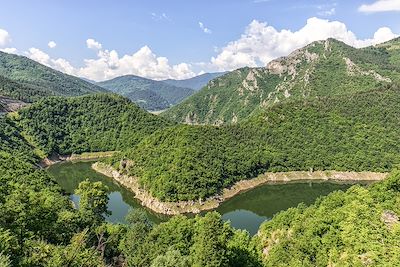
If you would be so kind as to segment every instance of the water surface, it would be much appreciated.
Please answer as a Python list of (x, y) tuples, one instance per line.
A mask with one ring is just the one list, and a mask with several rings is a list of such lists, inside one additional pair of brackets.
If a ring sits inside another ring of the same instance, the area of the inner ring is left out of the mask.
[[(271, 219), (273, 215), (280, 211), (296, 206), (300, 203), (310, 204), (314, 202), (318, 197), (326, 195), (335, 190), (345, 190), (352, 185), (348, 183), (320, 182), (306, 182), (302, 181), (283, 184), (270, 184), (261, 186), (238, 195), (221, 204), (217, 211), (221, 214), (223, 219), (231, 222), (232, 227), (248, 230), (251, 234), (255, 234), (263, 221)], [(111, 222), (125, 223), (125, 217), (130, 209), (141, 209), (145, 210), (149, 218), (155, 223), (157, 223), (168, 220), (169, 216), (155, 213), (141, 206), (139, 202), (134, 198), (134, 194), (110, 178), (98, 173), (91, 169), (92, 162), (64, 162), (49, 167), (48, 171), (56, 180), (65, 191), (71, 195), (71, 199), (78, 204), (79, 198), (74, 193), (80, 182), (86, 179), (92, 182), (100, 181), (109, 187), (109, 198), (108, 209), (113, 213), (105, 219)]]

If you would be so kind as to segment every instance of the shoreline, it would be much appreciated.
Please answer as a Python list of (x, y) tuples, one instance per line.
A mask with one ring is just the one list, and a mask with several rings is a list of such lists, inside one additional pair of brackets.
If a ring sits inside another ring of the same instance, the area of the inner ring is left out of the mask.
[(40, 161), (38, 165), (42, 168), (46, 168), (52, 165), (63, 162), (68, 161), (78, 161), (91, 160), (95, 160), (109, 157), (118, 152), (119, 151), (108, 151), (104, 152), (85, 152), (81, 154), (75, 154), (63, 155), (55, 154), (45, 158)]
[(197, 214), (203, 211), (211, 210), (216, 208), (225, 201), (241, 193), (265, 184), (278, 182), (305, 181), (361, 181), (379, 181), (385, 179), (389, 173), (365, 172), (349, 172), (327, 171), (318, 171), (312, 172), (302, 171), (280, 172), (268, 172), (252, 179), (239, 181), (230, 187), (224, 189), (221, 195), (210, 197), (201, 203), (196, 201), (163, 202), (150, 195), (150, 193), (140, 187), (137, 178), (122, 174), (110, 166), (100, 162), (97, 162), (91, 165), (93, 170), (106, 176), (110, 177), (135, 194), (135, 198), (140, 201), (141, 205), (157, 213), (169, 215), (174, 215), (192, 213)]

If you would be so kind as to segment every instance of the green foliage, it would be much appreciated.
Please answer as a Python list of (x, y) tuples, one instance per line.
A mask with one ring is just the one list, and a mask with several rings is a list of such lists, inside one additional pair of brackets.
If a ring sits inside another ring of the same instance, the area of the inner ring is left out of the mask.
[(229, 124), (243, 121), (259, 110), (283, 102), (327, 96), (333, 96), (353, 94), (359, 92), (364, 92), (392, 82), (400, 81), (398, 42), (393, 42), (385, 46), (357, 49), (333, 39), (325, 41), (318, 41), (298, 50), (287, 56), (273, 61), (265, 68), (242, 68), (213, 80), (203, 89), (178, 105), (164, 112), (162, 116), (181, 122), (187, 122), (197, 124)]
[(141, 184), (155, 196), (163, 200), (173, 201), (178, 200), (192, 200), (202, 199), (220, 192), (220, 190), (241, 179), (251, 178), (269, 168), (270, 156), (266, 147), (257, 140), (255, 132), (244, 128), (234, 127), (217, 128), (208, 126), (200, 126), (194, 127), (182, 125), (161, 130), (146, 138), (135, 147), (124, 154), (116, 155), (112, 161), (119, 163), (121, 156), (128, 159), (127, 170), (130, 175), (139, 177)]
[(1, 151), (10, 153), (14, 155), (27, 160), (28, 161), (34, 161), (38, 159), (34, 152), (32, 146), (28, 144), (28, 143), (21, 134), (19, 127), (17, 127), (13, 121), (6, 117), (0, 117), (0, 147)]
[(345, 171), (349, 170), (358, 171), (390, 171), (394, 165), (400, 162), (399, 152), (400, 145), (397, 141), (400, 131), (400, 88), (394, 85), (390, 87), (358, 94), (293, 102), (277, 105), (254, 117), (247, 123), (249, 127), (258, 127), (263, 140), (276, 152), (270, 169), (276, 171), (301, 170), (334, 170)]
[(105, 92), (106, 90), (76, 77), (68, 75), (52, 69), (25, 57), (6, 53), (0, 52), (0, 95), (3, 95), (30, 102), (35, 101), (45, 96), (57, 95), (60, 96), (74, 96), (98, 92)]
[(108, 197), (107, 192), (108, 188), (100, 182), (96, 182), (92, 183), (87, 180), (80, 183), (78, 188), (74, 193), (80, 197), (79, 202), (79, 211), (84, 219), (90, 222), (95, 222), (100, 223), (104, 220), (104, 216), (110, 214), (107, 208), (108, 201)]
[[(247, 245), (247, 243), (241, 243), (236, 237), (237, 231), (231, 228), (228, 224), (223, 222), (219, 214), (215, 212), (210, 212), (203, 217), (198, 215), (194, 218), (189, 218), (182, 216), (176, 216), (167, 222), (154, 226), (149, 225), (138, 213), (132, 215), (137, 219), (132, 220), (132, 216), (126, 237), (121, 243), (121, 246), (127, 262), (128, 266), (239, 266), (260, 266), (257, 258), (250, 253), (246, 253), (244, 249), (242, 254), (236, 254), (232, 256), (238, 247)], [(247, 233), (240, 232), (240, 234), (246, 242), (250, 239)]]
[[(205, 126), (182, 126), (171, 127), (158, 131), (144, 139), (134, 148), (116, 156), (109, 161), (130, 175), (138, 177), (142, 187), (161, 200), (173, 201), (180, 200), (197, 200), (220, 193), (222, 189), (240, 180), (252, 178), (265, 171), (331, 170), (346, 171), (375, 171), (382, 172), (391, 170), (394, 165), (400, 163), (400, 146), (397, 140), (400, 133), (400, 89), (394, 85), (389, 87), (346, 96), (326, 97), (278, 104), (254, 115), (251, 119), (238, 125), (217, 127)], [(126, 160), (126, 164), (118, 164), (122, 159)]]
[(134, 146), (145, 136), (169, 124), (164, 120), (148, 113), (138, 107), (125, 98), (116, 95), (106, 94), (100, 94), (71, 98), (54, 97), (41, 100), (27, 108), (19, 111), (20, 117), (18, 124), (22, 127), (24, 134), (32, 139), (33, 143), (44, 150), (47, 155), (54, 153), (66, 154), (75, 153), (105, 151), (120, 150)]
[(188, 256), (182, 256), (180, 252), (176, 250), (170, 250), (165, 253), (165, 255), (161, 255), (156, 258), (152, 261), (151, 267), (188, 267), (192, 266), (190, 262), (190, 260)]
[(141, 107), (147, 110), (162, 110), (167, 108), (180, 102), (184, 99), (193, 94), (194, 90), (188, 88), (171, 85), (162, 81), (157, 81), (131, 75), (127, 75), (98, 83), (101, 86), (108, 89), (113, 92), (120, 94), (127, 97)]
[(346, 192), (335, 192), (326, 197), (321, 198), (313, 205), (309, 207), (300, 206), (280, 213), (270, 221), (266, 222), (261, 226), (259, 235), (262, 246), (264, 265), (270, 266), (393, 266), (400, 262), (399, 230), (400, 223), (393, 214), (400, 215), (400, 192), (387, 190), (391, 184), (398, 184), (400, 180), (399, 172), (394, 172), (387, 180), (367, 188), (355, 185)]

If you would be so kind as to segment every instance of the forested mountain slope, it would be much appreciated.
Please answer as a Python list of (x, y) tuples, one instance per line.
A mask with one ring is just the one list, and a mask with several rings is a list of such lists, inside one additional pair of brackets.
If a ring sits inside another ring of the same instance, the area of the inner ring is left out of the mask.
[(302, 99), (349, 94), (373, 89), (379, 86), (400, 80), (400, 67), (396, 63), (399, 59), (397, 51), (400, 44), (400, 40), (396, 39), (379, 46), (360, 49), (354, 48), (334, 39), (329, 39), (325, 41), (318, 41), (294, 52), (288, 56), (270, 62), (266, 67), (258, 68), (242, 68), (213, 80), (203, 89), (180, 104), (166, 111), (163, 115), (174, 120), (191, 124), (211, 124), (218, 125), (242, 121), (249, 117), (254, 111), (279, 103), (297, 99)]
[(100, 151), (120, 150), (132, 147), (147, 135), (152, 133), (157, 130), (172, 124), (171, 123), (159, 117), (148, 113), (129, 101), (129, 100), (121, 96), (110, 94), (96, 94), (92, 95), (68, 98), (58, 97), (52, 97), (41, 100), (24, 109), (19, 111), (18, 123), (23, 130), (23, 135), (33, 144), (44, 151), (45, 155), (52, 153), (57, 153), (64, 154)]
[(397, 266), (400, 262), (400, 248), (399, 244), (400, 224), (400, 171), (395, 171), (386, 180), (365, 188), (361, 186), (353, 186), (345, 192), (338, 191), (321, 198), (309, 207), (300, 204), (297, 208), (291, 208), (278, 214), (271, 220), (261, 225), (257, 239), (261, 245), (260, 252), (262, 252), (263, 266), (382, 266)]
[[(349, 95), (314, 98), (281, 103), (270, 107), (258, 114), (254, 114), (249, 121), (236, 125), (218, 127), (204, 126), (179, 126), (158, 131), (141, 141), (134, 149), (116, 156), (111, 160), (120, 171), (139, 177), (142, 186), (151, 191), (154, 196), (164, 200), (193, 200), (207, 197), (219, 192), (224, 188), (241, 179), (251, 178), (264, 171), (326, 170), (353, 171), (388, 171), (400, 162), (400, 145), (397, 140), (400, 135), (400, 90), (398, 86), (389, 86), (381, 89)], [(122, 167), (119, 164), (122, 158), (133, 163)]]
[(68, 75), (45, 66), (37, 62), (22, 56), (0, 52), (0, 95), (8, 96), (17, 99), (31, 102), (39, 99), (44, 96), (75, 96), (99, 92), (105, 92), (106, 90), (96, 85), (94, 85), (76, 77)]
[(160, 110), (165, 109), (180, 102), (184, 99), (193, 94), (195, 90), (188, 88), (180, 87), (168, 84), (161, 81), (157, 81), (132, 75), (125, 75), (127, 76), (122, 76), (106, 81), (100, 82), (97, 84), (111, 91), (127, 97), (140, 106), (148, 110)]
[(227, 73), (228, 72), (218, 72), (214, 73), (206, 73), (196, 76), (192, 78), (180, 80), (169, 79), (167, 80), (163, 80), (163, 82), (172, 85), (179, 87), (191, 88), (192, 89), (197, 91), (201, 89), (205, 86), (206, 86), (208, 82)]

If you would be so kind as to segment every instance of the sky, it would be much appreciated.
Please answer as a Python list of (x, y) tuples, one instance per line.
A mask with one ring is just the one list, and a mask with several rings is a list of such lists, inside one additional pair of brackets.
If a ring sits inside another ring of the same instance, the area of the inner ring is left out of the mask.
[(363, 47), (383, 42), (396, 37), (400, 34), (400, 0), (200, 0), (145, 0), (141, 1), (113, 0), (0, 0), (0, 51), (23, 55), (51, 67), (69, 74), (93, 80), (100, 81), (123, 75), (131, 74), (158, 80), (167, 79), (186, 79), (205, 72), (228, 71), (247, 66), (264, 66), (277, 57), (283, 56), (314, 41), (335, 38), (355, 47)]

